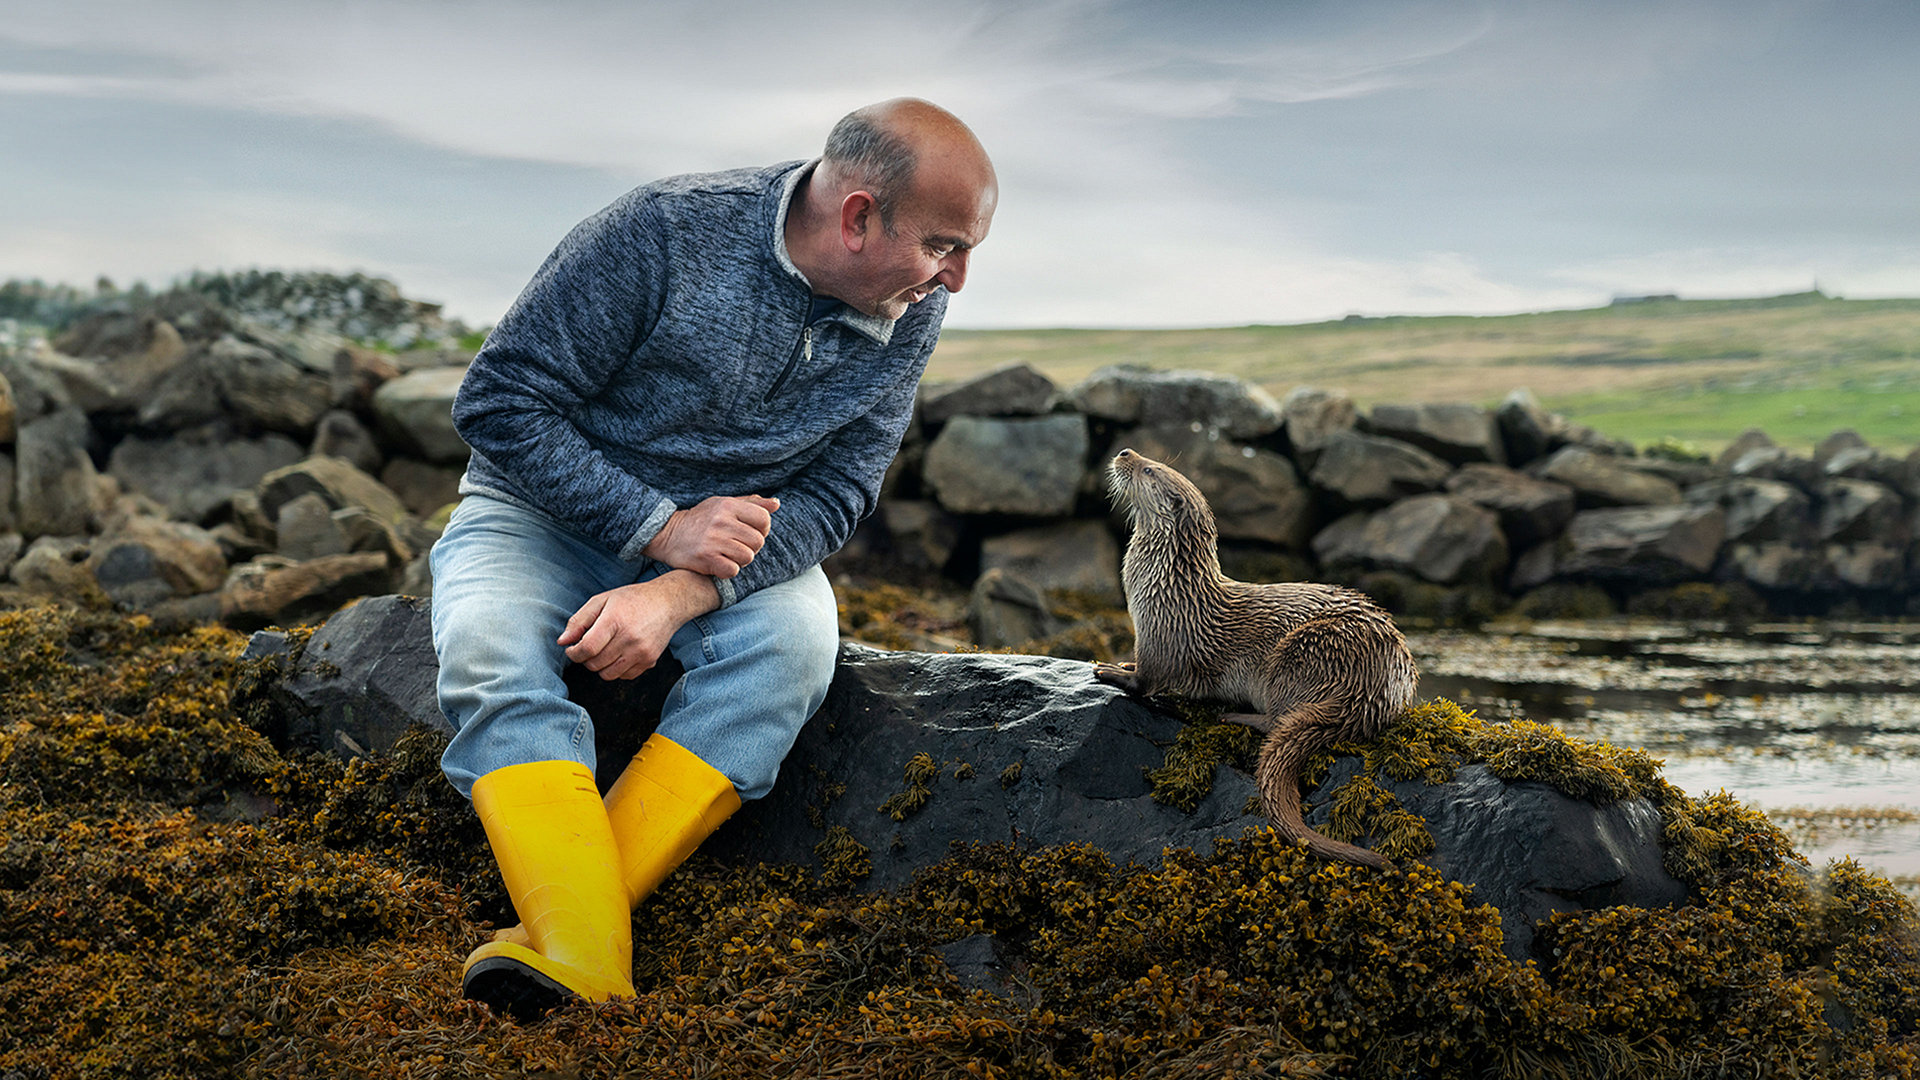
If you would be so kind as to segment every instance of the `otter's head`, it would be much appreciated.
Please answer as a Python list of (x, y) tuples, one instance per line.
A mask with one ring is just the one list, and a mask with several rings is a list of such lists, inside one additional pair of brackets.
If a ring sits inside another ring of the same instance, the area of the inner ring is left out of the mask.
[(1213, 531), (1211, 513), (1202, 494), (1188, 479), (1166, 464), (1146, 457), (1130, 449), (1122, 449), (1112, 460), (1109, 467), (1109, 490), (1113, 497), (1129, 509), (1135, 529), (1157, 526), (1177, 527), (1183, 531), (1204, 531), (1210, 538)]

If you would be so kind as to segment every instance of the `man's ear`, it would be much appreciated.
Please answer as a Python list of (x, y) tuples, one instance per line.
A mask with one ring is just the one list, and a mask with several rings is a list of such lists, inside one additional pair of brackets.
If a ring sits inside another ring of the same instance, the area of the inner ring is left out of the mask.
[(871, 194), (863, 190), (857, 190), (845, 196), (840, 208), (840, 232), (842, 241), (849, 253), (858, 253), (864, 248), (869, 228), (877, 219), (877, 202)]

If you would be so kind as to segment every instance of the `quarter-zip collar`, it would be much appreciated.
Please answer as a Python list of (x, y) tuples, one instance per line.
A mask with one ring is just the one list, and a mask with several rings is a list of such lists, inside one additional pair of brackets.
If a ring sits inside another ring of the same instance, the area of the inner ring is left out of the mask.
[[(817, 158), (803, 163), (797, 163), (785, 176), (776, 211), (773, 216), (771, 241), (779, 266), (813, 294), (812, 284), (792, 261), (785, 242), (784, 229), (794, 194), (800, 182), (814, 171), (821, 159)], [(823, 318), (823, 322), (839, 322), (853, 329), (878, 345), (888, 345), (897, 321), (867, 315), (850, 306), (843, 306), (840, 310)]]

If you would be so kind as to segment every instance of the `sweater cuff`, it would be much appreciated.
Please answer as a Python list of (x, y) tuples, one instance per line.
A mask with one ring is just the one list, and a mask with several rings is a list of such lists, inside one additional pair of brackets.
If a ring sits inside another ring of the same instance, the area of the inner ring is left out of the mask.
[(731, 606), (738, 600), (738, 593), (733, 579), (711, 578), (720, 600), (721, 609)]
[(663, 497), (617, 554), (621, 561), (631, 567), (638, 567), (647, 560), (644, 550), (664, 527), (670, 517), (678, 508), (672, 500)]

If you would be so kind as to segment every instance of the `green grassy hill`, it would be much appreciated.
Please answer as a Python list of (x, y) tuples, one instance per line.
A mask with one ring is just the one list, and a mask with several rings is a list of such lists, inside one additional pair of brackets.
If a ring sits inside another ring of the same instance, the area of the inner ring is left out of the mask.
[(1487, 317), (1355, 317), (1327, 323), (1192, 330), (1081, 330), (950, 331), (944, 335), (928, 370), (932, 381), (962, 380), (1013, 360), (1026, 361), (1066, 386), (1106, 364), (1137, 363), (1159, 368), (1194, 368), (1236, 374), (1281, 396), (1299, 384), (1344, 389), (1362, 406), (1417, 401), (1466, 401), (1494, 405), (1514, 387), (1527, 386), (1551, 409), (1640, 445), (1670, 436), (1712, 450), (1751, 426), (1764, 429), (1778, 442), (1804, 449), (1837, 428), (1852, 428), (1880, 447), (1898, 451), (1920, 443), (1920, 299), (1844, 301), (1813, 292), (1753, 300), (1658, 300), (1592, 309)]

